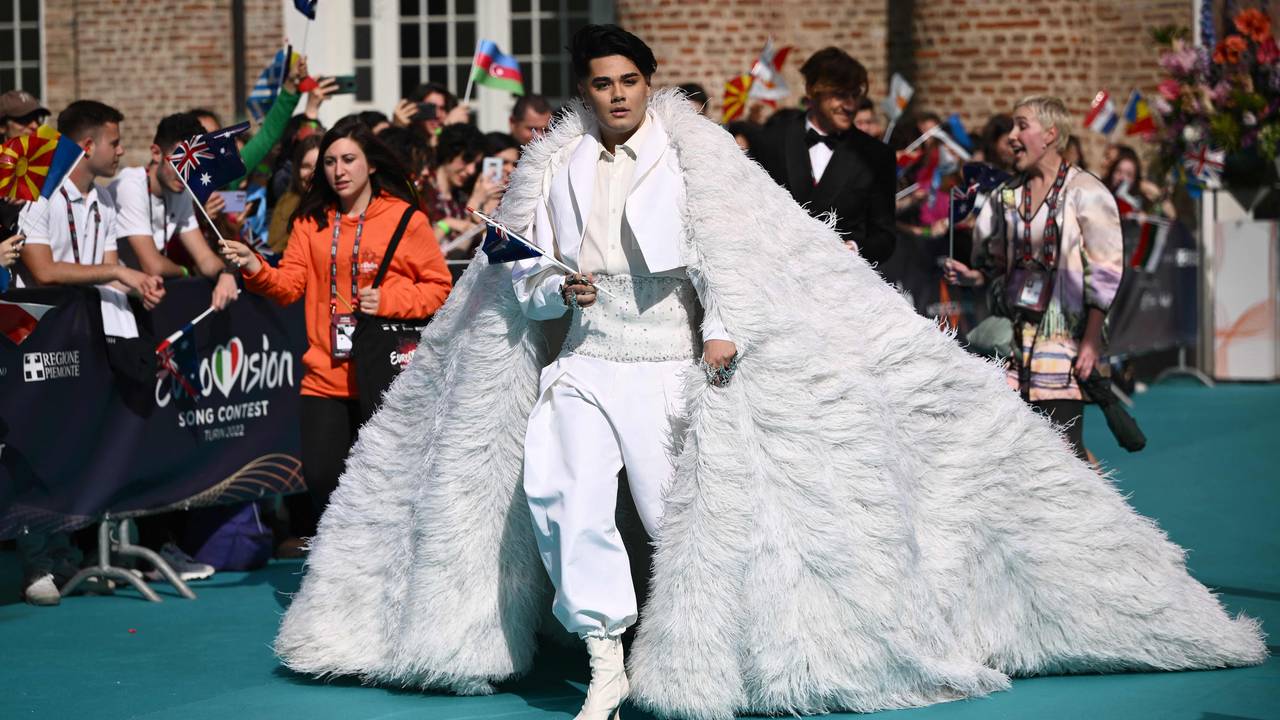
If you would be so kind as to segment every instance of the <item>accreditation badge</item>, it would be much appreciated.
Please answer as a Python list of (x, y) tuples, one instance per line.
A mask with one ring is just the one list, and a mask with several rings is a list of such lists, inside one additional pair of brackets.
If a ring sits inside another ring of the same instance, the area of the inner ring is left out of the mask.
[(331, 354), (334, 359), (345, 360), (351, 357), (353, 345), (353, 338), (357, 321), (353, 314), (334, 314), (331, 320)]

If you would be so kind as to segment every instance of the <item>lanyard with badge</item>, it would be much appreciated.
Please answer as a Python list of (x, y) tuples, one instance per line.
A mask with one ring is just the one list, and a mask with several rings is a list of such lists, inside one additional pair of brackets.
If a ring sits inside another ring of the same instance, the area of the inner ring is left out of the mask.
[[(341, 213), (335, 213), (330, 258), (330, 278), (331, 354), (334, 359), (343, 360), (351, 357), (356, 320), (354, 313), (337, 313), (337, 304), (339, 297), (337, 283), (337, 256), (340, 230)], [(358, 274), (359, 250), (366, 213), (362, 212), (359, 216), (351, 256), (351, 302), (354, 303), (358, 294), (357, 280)]]
[[(69, 196), (64, 189), (59, 189), (64, 201), (67, 215), (70, 239), (75, 263), (81, 265), (81, 258), (78, 240), (78, 234)], [(96, 263), (101, 220), (97, 201), (90, 204), (90, 211), (94, 217), (93, 250), (90, 260)]]
[(1008, 285), (1010, 307), (1029, 320), (1038, 321), (1048, 307), (1054, 286), (1053, 277), (1057, 269), (1060, 235), (1057, 217), (1057, 209), (1070, 165), (1063, 161), (1044, 202), (1047, 209), (1047, 216), (1041, 246), (1037, 254), (1032, 242), (1032, 224), (1034, 217), (1031, 206), (1031, 193), (1029, 187), (1024, 187), (1020, 212), (1015, 213), (1022, 224), (1021, 239), (1015, 230), (1017, 260)]

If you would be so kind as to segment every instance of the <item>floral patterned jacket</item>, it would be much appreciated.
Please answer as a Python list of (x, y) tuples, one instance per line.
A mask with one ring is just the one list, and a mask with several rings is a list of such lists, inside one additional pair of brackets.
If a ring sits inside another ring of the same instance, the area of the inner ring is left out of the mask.
[[(1084, 399), (1072, 371), (1084, 332), (1088, 307), (1108, 312), (1123, 275), (1123, 245), (1119, 213), (1113, 195), (1097, 177), (1074, 166), (1069, 169), (1057, 208), (1060, 237), (1059, 257), (1050, 304), (1038, 324), (1015, 328), (1015, 351), (1011, 359), (1008, 377), (1011, 387), (1018, 389), (1028, 401)], [(975, 228), (974, 266), (984, 271), (990, 281), (1013, 270), (1016, 241), (1027, 227), (1019, 211), (1026, 186), (998, 188), (980, 212)], [(1032, 247), (1038, 256), (1041, 249), (1048, 212), (1044, 202), (1031, 219)], [(1029, 380), (1022, 381), (1020, 369), (1029, 364)]]

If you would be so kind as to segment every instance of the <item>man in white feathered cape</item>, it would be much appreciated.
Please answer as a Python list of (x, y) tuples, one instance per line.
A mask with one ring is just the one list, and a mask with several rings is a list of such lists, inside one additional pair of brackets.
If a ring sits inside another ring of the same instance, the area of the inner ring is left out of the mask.
[[(1214, 596), (1186, 573), (1183, 552), (1072, 452), (1046, 421), (1008, 390), (998, 369), (968, 354), (906, 302), (824, 224), (812, 218), (717, 126), (696, 114), (680, 95), (658, 92), (651, 101), (684, 176), (684, 263), (707, 282), (704, 302), (715, 309), (741, 353), (737, 376), (726, 387), (711, 387), (698, 375), (685, 385), (686, 431), (654, 545), (652, 579), (628, 665), (633, 700), (665, 717), (728, 719), (736, 713), (816, 713), (915, 706), (1007, 688), (1009, 676), (1090, 671), (1210, 668), (1260, 663), (1267, 655), (1256, 620), (1228, 617)], [(480, 694), (532, 667), (539, 623), (549, 614), (550, 588), (538, 554), (521, 482), (523, 443), (542, 368), (558, 354), (551, 325), (526, 319), (515, 296), (509, 266), (492, 266), (478, 256), (426, 332), (416, 355), (360, 436), (313, 544), (303, 585), (283, 620), (275, 648), (289, 668), (312, 675), (354, 675), (371, 682)], [(549, 163), (595, 121), (576, 104), (545, 137), (527, 148), (504, 199), (499, 219), (512, 228), (530, 227)]]

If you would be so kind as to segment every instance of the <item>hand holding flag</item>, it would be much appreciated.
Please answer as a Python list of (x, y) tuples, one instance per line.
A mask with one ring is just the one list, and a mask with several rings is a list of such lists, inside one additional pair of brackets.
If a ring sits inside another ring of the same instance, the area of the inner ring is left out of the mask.
[[(541, 256), (556, 267), (571, 275), (577, 275), (578, 271), (567, 265), (552, 254), (514, 232), (501, 223), (481, 211), (468, 207), (467, 210), (478, 217), (490, 227), (481, 247), (491, 263), (500, 264)], [(607, 291), (598, 288), (599, 293), (612, 297)]]

